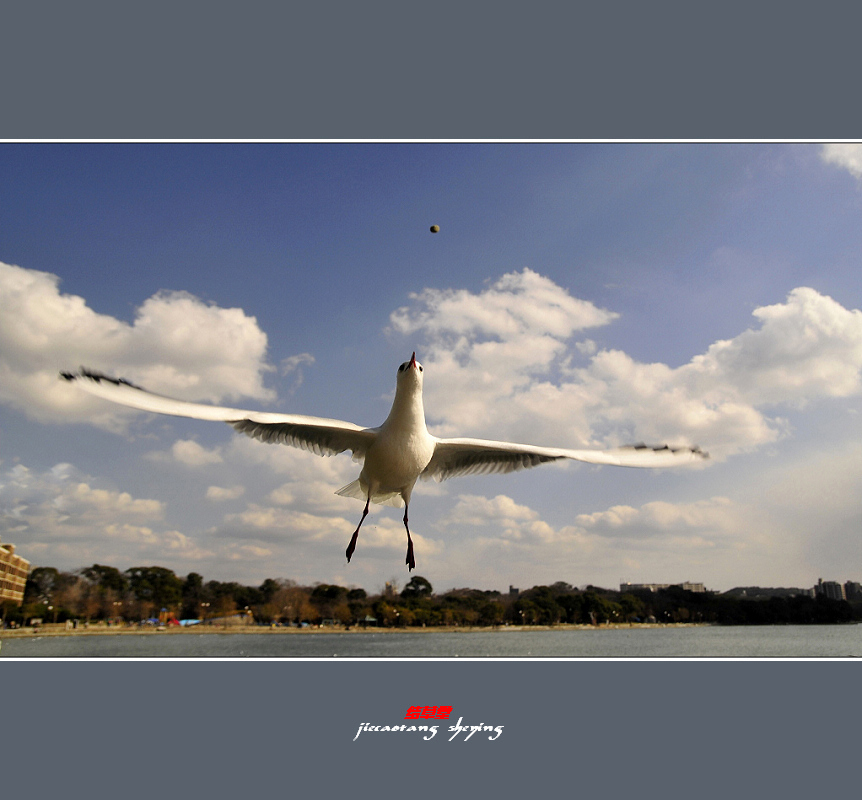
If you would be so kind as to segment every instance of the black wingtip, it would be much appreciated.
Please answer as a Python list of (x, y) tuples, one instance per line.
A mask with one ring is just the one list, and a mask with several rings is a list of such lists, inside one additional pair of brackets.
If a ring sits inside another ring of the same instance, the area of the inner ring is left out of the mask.
[(673, 453), (677, 453), (682, 451), (689, 452), (694, 455), (697, 455), (704, 459), (710, 459), (709, 453), (702, 450), (699, 446), (671, 447), (666, 444), (662, 445), (648, 445), (642, 442), (630, 445), (626, 445), (623, 449), (643, 450), (651, 450), (655, 452), (669, 451)]
[(67, 372), (60, 372), (60, 377), (71, 382), (82, 378), (86, 378), (97, 382), (106, 381), (118, 386), (128, 386), (134, 388), (139, 389), (142, 388), (125, 379), (121, 378), (115, 378), (98, 371), (87, 368), (82, 366), (77, 373)]

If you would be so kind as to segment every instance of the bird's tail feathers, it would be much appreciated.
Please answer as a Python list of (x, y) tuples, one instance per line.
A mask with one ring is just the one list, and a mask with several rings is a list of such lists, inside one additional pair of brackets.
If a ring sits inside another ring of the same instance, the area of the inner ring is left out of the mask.
[[(358, 479), (343, 487), (336, 492), (337, 495), (357, 499), (363, 501), (368, 500), (368, 486), (364, 485)], [(371, 494), (371, 502), (380, 505), (384, 505), (396, 507), (401, 507), (405, 504), (399, 492), (387, 492), (379, 491)]]

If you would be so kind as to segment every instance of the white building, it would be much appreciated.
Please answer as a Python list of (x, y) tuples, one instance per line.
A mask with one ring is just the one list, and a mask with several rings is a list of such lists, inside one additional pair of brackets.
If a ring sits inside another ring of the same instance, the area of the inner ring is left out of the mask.
[(705, 588), (703, 583), (699, 583), (685, 582), (677, 584), (639, 583), (627, 583), (620, 583), (620, 592), (623, 593), (634, 591), (647, 591), (654, 592), (669, 588), (672, 586), (680, 588), (686, 591), (701, 593), (705, 593)]

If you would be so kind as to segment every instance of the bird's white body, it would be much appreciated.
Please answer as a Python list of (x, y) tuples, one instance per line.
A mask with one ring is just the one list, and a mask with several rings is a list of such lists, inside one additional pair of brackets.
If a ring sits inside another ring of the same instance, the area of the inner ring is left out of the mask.
[[(423, 402), (423, 368), (414, 355), (399, 367), (394, 401), (387, 419), (378, 428), (366, 428), (344, 421), (305, 416), (251, 411), (192, 403), (154, 394), (128, 382), (83, 369), (78, 373), (61, 373), (62, 377), (99, 397), (146, 411), (229, 423), (238, 431), (266, 442), (289, 444), (322, 455), (331, 455), (351, 449), (355, 460), (364, 462), (358, 479), (337, 491), (339, 495), (366, 501), (363, 521), (371, 503), (405, 507), (404, 522), (408, 537), (408, 566), (414, 566), (407, 513), (413, 487), (419, 478), (441, 481), (458, 475), (513, 471), (560, 459), (572, 459), (590, 463), (637, 467), (669, 467), (709, 457), (697, 447), (668, 448), (638, 445), (608, 450), (572, 450), (468, 438), (440, 439), (428, 433)], [(349, 561), (359, 530), (358, 526), (347, 551)]]
[(413, 487), (434, 456), (437, 440), (427, 432), (422, 391), (422, 367), (413, 359), (414, 366), (399, 371), (395, 397), (389, 416), (376, 431), (374, 440), (365, 452), (363, 468), (357, 480), (338, 491), (339, 495), (365, 500), (370, 497), (371, 502), (399, 507), (409, 503)]

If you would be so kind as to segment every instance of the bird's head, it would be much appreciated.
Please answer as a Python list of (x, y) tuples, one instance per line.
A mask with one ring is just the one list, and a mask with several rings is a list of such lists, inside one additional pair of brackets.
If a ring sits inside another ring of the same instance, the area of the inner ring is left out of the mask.
[(415, 351), (410, 360), (400, 365), (398, 369), (397, 382), (398, 386), (410, 386), (421, 390), (423, 383), (423, 366), (415, 360)]

